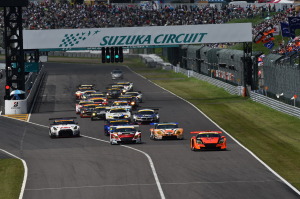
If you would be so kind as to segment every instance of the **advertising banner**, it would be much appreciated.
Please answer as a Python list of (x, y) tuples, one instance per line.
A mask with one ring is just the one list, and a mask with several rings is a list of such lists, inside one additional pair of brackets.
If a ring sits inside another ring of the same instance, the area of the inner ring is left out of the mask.
[(160, 26), (138, 27), (110, 28), (77, 29), (63, 29), (41, 30), (23, 30), (23, 49), (30, 49), (75, 50), (88, 50), (99, 49), (102, 47), (108, 47), (121, 46), (125, 47), (140, 46), (164, 46), (190, 44), (224, 43), (239, 42), (252, 42), (252, 27), (251, 23), (235, 23), (231, 24), (219, 24), (197, 25), (171, 26)]

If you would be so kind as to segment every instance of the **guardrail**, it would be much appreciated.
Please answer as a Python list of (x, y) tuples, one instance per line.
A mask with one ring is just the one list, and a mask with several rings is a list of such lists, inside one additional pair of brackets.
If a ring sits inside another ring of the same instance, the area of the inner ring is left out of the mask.
[(242, 95), (243, 86), (235, 86), (225, 83), (222, 81), (209, 77), (205, 75), (203, 75), (191, 70), (187, 70), (179, 67), (178, 66), (174, 66), (173, 68), (174, 72), (177, 72), (182, 73), (189, 77), (193, 77), (198, 79), (201, 80), (208, 82), (216, 86), (224, 89), (231, 94), (236, 95)]
[(300, 118), (300, 108), (287, 104), (284, 103), (276, 100), (255, 92), (251, 91), (250, 94), (250, 98), (254, 101), (258, 102), (267, 106), (274, 109), (292, 116), (296, 116), (296, 117)]
[[(171, 64), (171, 67), (166, 68), (162, 68), (168, 70), (172, 70), (177, 73), (181, 73), (189, 77), (193, 77), (203, 81), (205, 81), (216, 86), (224, 89), (231, 94), (236, 95), (240, 95), (240, 97), (243, 93), (243, 87), (241, 86), (235, 86), (208, 76), (200, 74), (194, 71), (181, 68), (178, 66), (172, 66)], [(265, 105), (276, 110), (287, 114), (293, 116), (300, 118), (300, 108), (293, 106), (284, 103), (263, 95), (252, 91), (250, 91), (250, 99), (254, 101)], [(149, 67), (152, 67), (152, 65), (155, 65), (159, 67), (159, 63), (153, 64), (155, 63), (151, 63), (151, 66), (148, 64)], [(147, 56), (139, 56), (143, 59), (145, 59), (144, 57), (150, 58)], [(155, 62), (153, 61), (151, 60), (151, 62)]]

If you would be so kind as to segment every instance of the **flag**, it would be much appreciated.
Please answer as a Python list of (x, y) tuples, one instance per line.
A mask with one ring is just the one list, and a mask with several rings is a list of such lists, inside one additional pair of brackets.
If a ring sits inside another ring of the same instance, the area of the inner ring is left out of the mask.
[(264, 46), (268, 48), (268, 49), (272, 49), (274, 46), (274, 42), (273, 41), (269, 41), (269, 42), (264, 44)]
[(295, 95), (290, 99), (292, 100), (297, 98), (299, 96)]
[(296, 29), (300, 29), (300, 17), (288, 17), (289, 24), (290, 28)]
[(300, 29), (300, 17), (288, 17), (290, 32), (290, 37), (295, 38), (295, 31), (296, 29)]
[(284, 22), (280, 22), (281, 27), (281, 31), (282, 37), (290, 37), (290, 29), (289, 24)]

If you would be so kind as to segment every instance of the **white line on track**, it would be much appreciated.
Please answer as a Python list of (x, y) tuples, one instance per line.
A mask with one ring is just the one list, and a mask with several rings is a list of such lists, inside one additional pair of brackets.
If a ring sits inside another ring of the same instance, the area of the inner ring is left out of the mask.
[[(149, 162), (152, 172), (154, 176), (155, 181), (159, 191), (161, 199), (165, 199), (165, 196), (161, 186), (161, 184), (158, 178), (158, 176), (153, 162), (151, 158), (147, 153), (129, 146), (123, 145), (119, 145), (122, 147), (128, 148), (134, 150), (143, 154), (146, 156)], [(20, 199), (24, 196), (23, 195), (27, 179), (28, 173), (28, 169), (25, 161), (20, 158), (17, 159), (21, 159), (23, 163), (25, 172), (23, 182), (22, 188), (21, 190), (22, 196), (21, 198), (21, 193), (19, 198)], [(110, 143), (109, 141), (91, 137), (90, 136), (82, 135), (81, 136), (83, 137), (94, 140), (103, 142)], [(43, 125), (31, 122), (23, 121), (23, 122), (29, 123), (35, 125), (42, 127), (48, 128), (48, 126)], [(10, 118), (10, 119), (14, 119), (20, 121), (22, 121), (14, 118)], [(6, 116), (1, 116), (4, 117)], [(16, 157), (18, 156), (13, 156)], [(7, 118), (9, 118), (8, 116)], [(9, 152), (8, 154), (10, 154)]]
[(292, 185), (282, 177), (275, 171), (259, 158), (251, 151), (243, 145), (237, 140), (233, 137), (227, 132), (223, 129), (215, 122), (210, 118), (203, 112), (195, 106), (195, 105), (181, 97), (170, 91), (153, 82), (152, 81), (137, 73), (127, 66), (126, 66), (129, 70), (141, 77), (152, 83), (162, 89), (170, 93), (184, 101), (191, 105), (193, 107), (197, 110), (210, 121), (220, 129), (224, 132), (239, 145), (243, 148), (258, 161), (270, 171), (276, 176), (283, 182), (299, 195), (300, 195), (300, 191), (298, 190)]
[[(107, 185), (89, 186), (70, 187), (56, 187), (42, 188), (30, 189), (26, 189), (26, 191), (35, 191), (52, 190), (73, 189), (77, 189), (94, 188), (115, 187), (119, 187), (138, 186), (154, 186), (157, 184), (122, 184), (120, 185)], [(274, 182), (274, 180), (258, 180), (254, 181), (229, 181), (211, 182), (206, 181), (200, 182), (185, 182), (167, 183), (162, 183), (160, 184), (167, 185), (182, 185), (201, 184), (219, 184), (238, 183), (261, 183), (270, 182)]]
[(51, 188), (47, 188), (31, 189), (26, 189), (26, 191), (37, 191), (50, 190), (54, 190), (71, 189), (78, 189), (93, 188), (97, 188), (114, 187), (120, 187), (137, 186), (154, 186), (157, 184), (122, 184), (120, 185), (106, 185), (92, 186), (88, 186), (72, 187), (63, 187)]
[[(161, 186), (161, 184), (158, 177), (154, 164), (150, 156), (145, 152), (138, 149), (136, 149), (132, 147), (124, 145), (120, 145), (120, 146), (134, 150), (143, 154), (147, 157), (148, 160), (153, 174), (155, 179), (155, 181), (159, 191), (161, 199), (165, 199), (165, 196)], [(108, 142), (109, 144), (109, 141), (99, 139), (87, 136), (82, 136), (84, 137), (100, 141), (104, 142)]]

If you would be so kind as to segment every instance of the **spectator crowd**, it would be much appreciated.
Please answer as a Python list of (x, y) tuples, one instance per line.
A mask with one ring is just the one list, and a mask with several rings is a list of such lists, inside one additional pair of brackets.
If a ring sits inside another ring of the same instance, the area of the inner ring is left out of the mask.
[[(197, 4), (188, 6), (186, 5), (178, 5), (174, 7), (165, 5), (163, 6), (153, 5), (146, 8), (142, 6), (134, 4), (130, 5), (93, 5), (77, 4), (73, 5), (68, 3), (44, 3), (30, 2), (28, 7), (23, 9), (23, 28), (32, 30), (43, 29), (67, 29), (90, 28), (126, 27), (149, 26), (193, 25), (202, 24), (222, 24), (234, 19), (251, 18), (258, 16), (267, 17), (269, 12), (278, 12), (273, 16), (261, 23), (253, 26), (253, 36), (269, 25), (271, 24), (276, 25), (283, 21), (287, 21), (287, 17), (297, 15), (292, 7), (284, 6), (282, 10), (276, 10), (275, 6), (255, 6), (255, 3), (244, 8), (238, 5), (230, 5), (212, 6), (208, 4), (203, 5)], [(231, 44), (211, 44), (210, 47), (225, 47)], [(0, 12), (0, 23), (2, 27), (4, 26), (3, 15), (3, 9)]]

